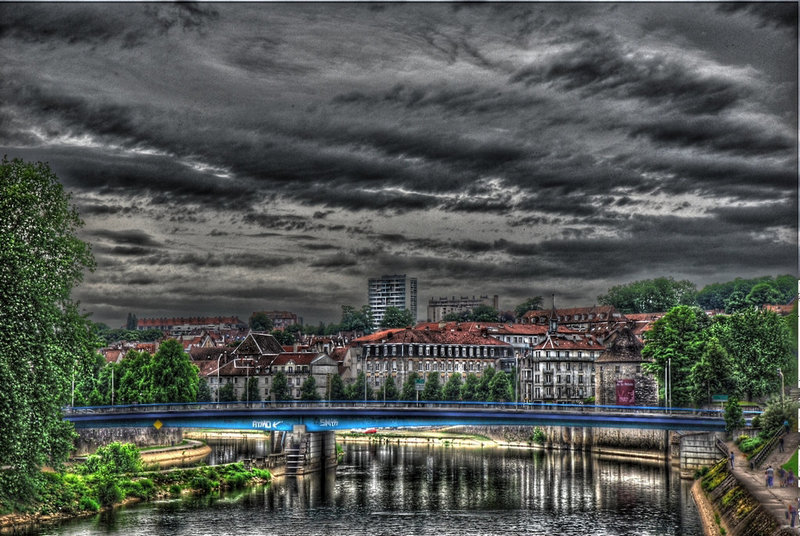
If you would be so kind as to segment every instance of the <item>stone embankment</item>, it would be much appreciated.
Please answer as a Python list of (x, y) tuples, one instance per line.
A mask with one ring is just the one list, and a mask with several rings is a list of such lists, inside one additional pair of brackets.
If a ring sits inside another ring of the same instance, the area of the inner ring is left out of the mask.
[(752, 469), (745, 457), (732, 442), (727, 445), (734, 453), (735, 466), (732, 471), (728, 462), (721, 462), (693, 485), (692, 492), (702, 517), (706, 536), (728, 535), (733, 536), (783, 536), (800, 534), (800, 519), (795, 519), (795, 527), (790, 527), (791, 521), (787, 514), (790, 503), (797, 507), (800, 490), (797, 486), (782, 487), (777, 477), (772, 488), (767, 488), (764, 470), (769, 465), (776, 469), (787, 462), (800, 443), (800, 433), (787, 434), (784, 452), (773, 452), (769, 459), (759, 468)]

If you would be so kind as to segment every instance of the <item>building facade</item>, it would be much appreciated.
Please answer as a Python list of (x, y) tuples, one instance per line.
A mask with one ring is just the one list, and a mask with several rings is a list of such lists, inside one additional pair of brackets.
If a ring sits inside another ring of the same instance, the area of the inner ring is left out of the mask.
[(378, 278), (369, 278), (368, 283), (368, 303), (372, 316), (373, 326), (379, 326), (388, 307), (395, 307), (401, 310), (407, 309), (411, 311), (414, 324), (418, 320), (417, 303), (417, 279), (408, 277), (403, 273), (402, 275), (384, 275)]
[(513, 358), (513, 348), (508, 344), (489, 336), (485, 331), (479, 333), (454, 329), (415, 329), (408, 328), (382, 331), (356, 340), (354, 344), (357, 349), (356, 373), (365, 371), (368, 385), (375, 388), (383, 384), (388, 376), (392, 378), (399, 390), (411, 373), (416, 372), (422, 379), (432, 372), (439, 372), (442, 384), (454, 373), (459, 373), (462, 377), (471, 372), (480, 377), (487, 368), (499, 369), (501, 360)]
[(487, 296), (471, 297), (467, 296), (451, 297), (430, 298), (427, 307), (427, 322), (439, 322), (443, 321), (445, 316), (454, 313), (461, 313), (469, 311), (481, 305), (485, 305), (499, 310), (499, 298), (497, 294), (491, 297)]

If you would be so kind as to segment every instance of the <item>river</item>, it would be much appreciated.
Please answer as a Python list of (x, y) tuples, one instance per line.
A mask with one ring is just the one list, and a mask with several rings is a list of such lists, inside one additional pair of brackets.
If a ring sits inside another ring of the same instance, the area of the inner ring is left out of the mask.
[[(702, 535), (702, 528), (687, 483), (663, 464), (642, 462), (633, 459), (607, 460), (582, 452), (484, 448), (461, 448), (352, 443), (345, 445), (345, 455), (337, 470), (311, 476), (276, 479), (271, 485), (219, 496), (193, 497), (135, 505), (56, 526), (37, 529), (35, 535), (80, 535), (113, 534), (152, 536), (164, 534), (193, 535), (272, 534), (290, 536), (333, 535), (450, 535)], [(263, 452), (263, 445), (256, 443), (209, 442), (214, 449), (211, 460), (220, 462)]]

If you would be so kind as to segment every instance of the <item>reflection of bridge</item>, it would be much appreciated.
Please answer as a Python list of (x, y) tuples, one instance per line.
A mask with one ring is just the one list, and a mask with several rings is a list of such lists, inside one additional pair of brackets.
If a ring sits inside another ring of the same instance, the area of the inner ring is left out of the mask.
[(417, 402), (362, 402), (280, 402), (164, 404), (65, 408), (65, 419), (73, 422), (76, 428), (127, 427), (158, 427), (240, 429), (275, 431), (290, 431), (299, 425), (311, 432), (372, 428), (391, 428), (454, 425), (489, 426), (551, 426), (598, 427), (699, 431), (721, 431), (726, 428), (721, 410), (624, 406), (593, 406), (568, 404)]

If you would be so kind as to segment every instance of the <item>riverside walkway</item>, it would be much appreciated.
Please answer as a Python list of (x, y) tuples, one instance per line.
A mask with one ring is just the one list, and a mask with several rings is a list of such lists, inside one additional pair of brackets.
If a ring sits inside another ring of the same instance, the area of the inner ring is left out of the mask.
[[(780, 487), (780, 482), (778, 476), (778, 468), (787, 462), (800, 445), (800, 432), (791, 432), (786, 435), (784, 441), (784, 452), (779, 452), (777, 447), (758, 469), (751, 469), (745, 456), (741, 453), (733, 442), (727, 442), (729, 450), (735, 452), (735, 460), (734, 473), (737, 479), (760, 504), (775, 517), (781, 527), (790, 528), (790, 521), (786, 516), (790, 502), (797, 508), (800, 492), (795, 474), (795, 485), (788, 487)], [(765, 471), (770, 464), (775, 471), (774, 486), (767, 489)], [(800, 535), (800, 517), (796, 519), (794, 531)]]

